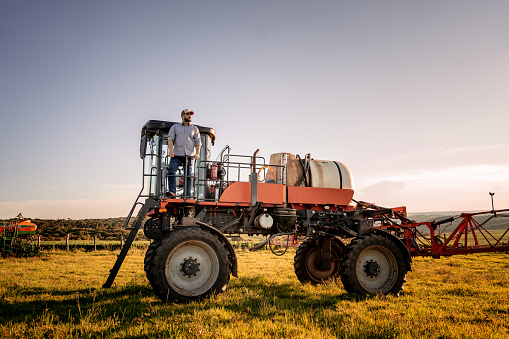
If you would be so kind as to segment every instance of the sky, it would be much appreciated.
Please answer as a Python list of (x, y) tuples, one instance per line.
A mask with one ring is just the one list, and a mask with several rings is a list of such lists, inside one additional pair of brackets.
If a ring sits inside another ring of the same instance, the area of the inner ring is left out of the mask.
[(273, 153), (311, 154), (314, 159), (342, 161), (351, 171), (354, 181), (355, 198), (388, 207), (407, 206), (408, 212), (491, 210), (490, 192), (494, 192), (495, 208), (509, 208), (509, 2), (505, 1), (432, 0), (422, 1), (264, 1), (34, 1), (5, 0), (0, 2), (0, 219), (13, 218), (19, 213), (32, 218), (102, 218), (127, 216), (141, 187), (142, 162), (139, 157), (140, 129), (147, 120), (179, 121), (182, 108), (194, 109), (193, 123), (216, 129), (215, 155), (227, 144), (235, 154), (252, 154), (257, 148), (266, 159)]

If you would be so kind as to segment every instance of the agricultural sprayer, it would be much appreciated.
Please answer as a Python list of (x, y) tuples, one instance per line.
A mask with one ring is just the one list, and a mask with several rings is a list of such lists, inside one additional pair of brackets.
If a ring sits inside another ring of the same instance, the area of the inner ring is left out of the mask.
[(32, 243), (29, 238), (35, 234), (37, 226), (29, 220), (24, 220), (20, 213), (15, 220), (8, 222), (4, 221), (0, 221), (0, 251), (3, 257), (13, 256), (14, 257), (29, 257), (39, 255), (40, 251), (39, 247)]
[[(111, 286), (139, 229), (143, 226), (144, 234), (153, 241), (146, 252), (144, 264), (146, 275), (157, 296), (164, 301), (172, 300), (183, 301), (197, 300), (225, 290), (231, 275), (238, 277), (237, 257), (227, 235), (265, 236), (251, 251), (261, 249), (275, 239), (284, 237), (301, 240), (294, 258), (294, 268), (297, 278), (304, 283), (320, 284), (334, 279), (341, 280), (347, 292), (369, 294), (400, 294), (414, 256), (428, 256), (437, 257), (458, 254), (509, 250), (508, 224), (504, 233), (493, 234), (487, 226), (488, 221), (503, 220), (509, 210), (495, 210), (479, 213), (465, 213), (457, 217), (431, 222), (415, 222), (407, 218), (406, 207), (384, 208), (370, 203), (355, 201), (351, 175), (347, 167), (341, 162), (312, 159), (309, 154), (303, 157), (287, 153), (272, 154), (268, 162), (256, 152), (252, 155), (235, 155), (227, 145), (215, 161), (211, 160), (211, 149), (216, 137), (215, 129), (198, 126), (201, 135), (202, 147), (193, 173), (179, 173), (170, 177), (167, 172), (168, 162), (168, 132), (174, 122), (150, 120), (142, 127), (140, 156), (143, 160), (143, 181), (142, 188), (130, 212), (125, 225), (130, 225), (131, 231), (104, 285)], [(168, 196), (168, 180), (181, 181), (176, 196)], [(184, 196), (183, 188), (188, 180), (192, 180), (193, 188), (189, 196)], [(137, 209), (135, 220), (130, 222)]]

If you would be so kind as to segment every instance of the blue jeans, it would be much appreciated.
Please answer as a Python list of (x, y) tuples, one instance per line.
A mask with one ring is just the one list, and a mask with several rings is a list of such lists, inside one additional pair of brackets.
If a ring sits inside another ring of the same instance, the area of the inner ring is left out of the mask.
[[(185, 189), (184, 196), (189, 197), (191, 193), (192, 179), (189, 177), (193, 175), (192, 171), (193, 167), (193, 157), (177, 156), (173, 156), (170, 160), (168, 168), (168, 191), (176, 195), (176, 179), (178, 178), (173, 177), (177, 172), (180, 165), (184, 167), (184, 177)], [(184, 164), (188, 164), (185, 167)]]

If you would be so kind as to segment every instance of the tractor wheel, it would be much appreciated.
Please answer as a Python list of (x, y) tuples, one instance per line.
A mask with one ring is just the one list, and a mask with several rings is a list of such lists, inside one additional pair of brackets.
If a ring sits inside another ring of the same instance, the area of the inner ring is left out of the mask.
[(152, 259), (153, 256), (156, 248), (160, 245), (161, 241), (153, 241), (149, 246), (146, 252), (144, 260), (144, 269), (146, 273), (147, 278), (152, 285), (151, 277), (152, 279), (152, 277), (149, 273), (151, 269)]
[(339, 241), (331, 240), (331, 267), (328, 269), (324, 269), (320, 267), (320, 261), (318, 247), (319, 238), (307, 238), (299, 247), (294, 258), (294, 268), (298, 279), (303, 283), (309, 282), (315, 285), (324, 283), (340, 276), (340, 260), (345, 246)]
[(373, 294), (387, 294), (392, 293), (398, 296), (406, 280), (407, 267), (404, 255), (395, 243), (390, 239), (381, 235), (371, 234), (355, 238), (347, 247), (341, 263), (341, 279), (346, 290), (350, 293)]
[(168, 235), (157, 244), (147, 250), (145, 267), (147, 276), (157, 296), (165, 302), (175, 300), (184, 302), (203, 299), (214, 293), (220, 293), (225, 290), (230, 278), (231, 264), (229, 253), (223, 241), (209, 231), (198, 227), (179, 227)]

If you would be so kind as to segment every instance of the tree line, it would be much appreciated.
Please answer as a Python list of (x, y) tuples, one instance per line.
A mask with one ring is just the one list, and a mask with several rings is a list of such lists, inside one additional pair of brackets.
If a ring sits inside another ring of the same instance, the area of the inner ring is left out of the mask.
[[(36, 234), (41, 236), (45, 240), (60, 240), (69, 234), (72, 239), (89, 240), (95, 237), (102, 240), (117, 240), (123, 234), (125, 239), (131, 230), (124, 229), (125, 217), (117, 217), (119, 218), (96, 219), (81, 219), (77, 220), (69, 219), (31, 219), (31, 222), (37, 225), (37, 229)], [(147, 240), (143, 232), (139, 232), (135, 240)]]

